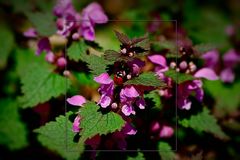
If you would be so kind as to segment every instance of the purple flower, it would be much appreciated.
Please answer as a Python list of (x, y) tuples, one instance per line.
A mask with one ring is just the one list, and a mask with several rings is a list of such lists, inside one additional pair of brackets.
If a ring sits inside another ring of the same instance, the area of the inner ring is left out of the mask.
[(22, 34), (25, 35), (23, 36), (30, 38), (36, 38), (37, 36), (37, 32), (34, 28), (30, 28)]
[(153, 63), (157, 65), (155, 68), (155, 72), (159, 75), (159, 74), (168, 70), (167, 62), (164, 56), (160, 55), (155, 54), (157, 55), (152, 55), (148, 56), (148, 59)]
[(234, 71), (233, 71), (237, 64), (239, 64), (240, 60), (240, 55), (235, 49), (231, 49), (226, 53), (224, 54), (223, 59), (224, 64), (224, 68), (221, 72), (220, 75), (220, 79), (224, 82), (229, 83), (233, 82), (235, 78), (235, 74)]
[(132, 72), (130, 72), (134, 75), (139, 75), (142, 68), (143, 67), (145, 66), (145, 62), (139, 59), (135, 59), (132, 61), (128, 62), (128, 66), (131, 68)]
[(215, 68), (219, 60), (219, 52), (216, 50), (212, 50), (210, 51), (209, 51), (202, 55), (203, 60), (204, 58), (205, 63), (204, 65), (212, 69), (216, 69)]
[(108, 20), (108, 19), (104, 12), (102, 8), (98, 3), (94, 2), (90, 4), (83, 10), (82, 14), (82, 18), (81, 29), (80, 27), (79, 32), (86, 40), (93, 41), (95, 39), (95, 35), (94, 28), (95, 24), (102, 24), (107, 22)]
[(72, 1), (70, 0), (58, 0), (55, 7), (54, 7), (53, 11), (55, 15), (59, 17), (63, 17), (69, 15), (70, 15), (74, 16), (76, 13), (76, 12), (72, 4)]
[(194, 81), (189, 81), (179, 84), (177, 89), (178, 93), (177, 98), (177, 104), (179, 108), (189, 110), (191, 107), (191, 101), (188, 99), (192, 92), (193, 93), (194, 91), (196, 99), (201, 102), (203, 98), (204, 93), (202, 87), (202, 81), (200, 80), (192, 80)]
[(172, 136), (174, 132), (173, 128), (167, 125), (160, 125), (160, 123), (156, 121), (152, 122), (152, 123), (150, 127), (150, 131), (153, 133), (157, 133), (159, 139), (160, 138), (168, 138)]
[(220, 79), (224, 82), (229, 83), (233, 82), (235, 78), (235, 75), (232, 69), (230, 68), (225, 68), (225, 69), (221, 71), (220, 75)]
[(43, 37), (45, 38), (40, 39), (37, 44), (37, 48), (36, 55), (39, 55), (44, 51), (48, 52), (47, 53), (51, 51), (51, 47), (49, 39), (47, 37)]
[(113, 93), (114, 89), (114, 82), (107, 73), (102, 73), (102, 74), (94, 78), (94, 79), (97, 83), (101, 84), (101, 88), (100, 86), (99, 91), (101, 95), (101, 97), (98, 103), (99, 105), (100, 103), (101, 107), (105, 108), (109, 106), (111, 104), (114, 92)]
[(217, 80), (218, 78), (218, 77), (214, 71), (215, 70), (213, 70), (209, 68), (203, 68), (199, 70), (194, 74), (194, 77), (199, 78), (204, 78), (210, 80)]
[[(85, 102), (86, 104), (86, 100), (83, 96), (79, 95), (76, 95), (70, 98), (67, 98), (67, 102), (72, 105), (77, 106), (82, 106)], [(73, 132), (77, 133), (78, 132), (80, 131), (79, 124), (80, 126), (80, 120), (81, 118), (78, 114), (74, 120), (72, 128)]]

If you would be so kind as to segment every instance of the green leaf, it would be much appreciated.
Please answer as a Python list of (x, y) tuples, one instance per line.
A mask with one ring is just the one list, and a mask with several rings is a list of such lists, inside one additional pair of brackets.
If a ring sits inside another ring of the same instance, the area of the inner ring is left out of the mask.
[(216, 46), (214, 44), (208, 43), (203, 43), (196, 45), (193, 47), (195, 51), (196, 50), (199, 55), (200, 56), (208, 51), (215, 49), (216, 49)]
[(111, 62), (107, 61), (102, 57), (101, 57), (94, 55), (85, 55), (82, 60), (87, 63), (88, 68), (92, 71), (91, 72), (94, 76), (99, 75), (102, 73), (106, 72), (106, 69), (107, 65), (111, 64)]
[(81, 118), (80, 128), (82, 129), (80, 132), (80, 141), (83, 142), (89, 138), (90, 138), (98, 134), (101, 135), (110, 133), (114, 132), (118, 130), (119, 131), (121, 130), (125, 123), (121, 116), (113, 112), (109, 112), (105, 114), (104, 114), (99, 111), (100, 107), (93, 102), (87, 102), (80, 110), (80, 115), (82, 119)]
[(182, 82), (194, 80), (194, 77), (192, 75), (188, 74), (181, 73), (177, 72), (174, 70), (167, 70), (169, 71), (165, 72), (165, 76), (172, 78), (177, 84), (184, 83)]
[(44, 146), (51, 150), (55, 151), (64, 158), (71, 160), (75, 160), (79, 158), (81, 153), (83, 152), (83, 145), (79, 145), (79, 144), (73, 141), (75, 134), (72, 130), (72, 124), (68, 119), (72, 112), (68, 112), (67, 114), (66, 112), (66, 116), (60, 115), (60, 116), (56, 118), (56, 121), (52, 121), (39, 128), (34, 130), (34, 132), (39, 133), (38, 138), (39, 142)]
[(164, 82), (163, 82), (157, 78), (158, 77), (154, 74), (156, 73), (150, 72), (145, 72), (147, 73), (143, 73), (139, 75), (139, 76), (125, 82), (124, 84), (127, 85), (131, 85), (129, 84), (135, 85), (150, 86), (157, 87), (161, 87), (165, 86)]
[(28, 13), (26, 14), (28, 18), (36, 29), (38, 33), (39, 34), (43, 36), (48, 36), (54, 34), (56, 31), (56, 26), (54, 21), (54, 17), (52, 13), (50, 12), (38, 12), (34, 13), (30, 12), (26, 12)]
[(215, 117), (208, 112), (210, 111), (206, 108), (204, 108), (202, 112), (195, 115), (193, 115), (188, 119), (179, 120), (179, 124), (187, 128), (189, 127), (197, 131), (201, 132), (205, 131), (205, 132), (213, 134), (216, 137), (223, 139), (227, 139), (228, 137), (222, 130), (218, 124), (217, 125), (217, 121)]
[(3, 145), (7, 146), (10, 150), (13, 150), (20, 149), (27, 146), (28, 144), (27, 137), (27, 133), (26, 126), (22, 123), (20, 119), (20, 114), (19, 116), (17, 105), (13, 99), (0, 99), (0, 124), (0, 144)]
[(77, 79), (79, 84), (83, 86), (90, 86), (92, 88), (96, 88), (100, 85), (93, 80), (94, 79), (93, 75), (84, 73), (85, 72), (78, 73), (80, 72), (73, 72), (73, 73)]
[[(54, 68), (46, 62), (44, 62), (44, 58), (41, 62), (35, 61), (37, 62), (29, 62), (25, 67), (24, 72), (22, 72), (20, 78), (22, 85), (21, 90), (24, 95), (21, 97), (19, 99), (22, 108), (33, 107), (39, 103), (43, 103), (49, 100), (53, 97), (55, 98), (65, 93), (69, 85), (70, 81), (64, 77), (57, 74), (53, 72)], [(20, 70), (24, 69), (22, 67), (21, 65)], [(37, 57), (39, 58), (43, 58), (44, 57)]]
[(127, 160), (145, 160), (144, 155), (142, 152), (138, 152), (137, 156), (135, 157), (128, 157)]
[(87, 52), (88, 47), (84, 41), (82, 39), (81, 41), (72, 43), (72, 44), (67, 50), (67, 54), (69, 58), (70, 59), (76, 61), (78, 61), (82, 59), (83, 55), (86, 55), (86, 50)]
[(174, 160), (175, 158), (175, 153), (173, 152), (171, 147), (168, 143), (164, 142), (160, 142), (158, 145), (159, 154), (160, 154), (162, 160)]
[(4, 68), (6, 65), (8, 57), (14, 45), (14, 36), (12, 32), (4, 25), (0, 25), (0, 37), (1, 41), (0, 46), (0, 69)]
[(209, 93), (213, 96), (216, 102), (216, 109), (223, 111), (227, 113), (235, 112), (238, 108), (240, 104), (240, 96), (239, 92), (240, 86), (240, 81), (238, 81), (230, 85), (225, 85), (219, 80), (217, 81), (204, 81), (204, 86)]
[(153, 91), (149, 92), (149, 93), (144, 95), (144, 98), (148, 98), (152, 100), (155, 104), (154, 104), (153, 108), (159, 109), (160, 110), (162, 108), (160, 95), (155, 91)]

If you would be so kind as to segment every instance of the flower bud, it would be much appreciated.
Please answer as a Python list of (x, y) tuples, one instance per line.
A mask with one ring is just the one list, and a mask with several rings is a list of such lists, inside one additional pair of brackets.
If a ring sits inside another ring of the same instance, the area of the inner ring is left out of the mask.
[(174, 69), (176, 67), (176, 63), (175, 62), (171, 62), (170, 64), (170, 68)]
[(58, 57), (57, 64), (59, 67), (65, 67), (67, 63), (66, 59), (64, 57), (60, 57), (59, 59)]
[(124, 49), (121, 49), (121, 52), (122, 54), (126, 54), (127, 52), (126, 48), (122, 48)]
[(78, 40), (80, 37), (79, 33), (74, 33), (72, 36), (73, 41), (74, 40)]
[(185, 70), (188, 66), (186, 61), (182, 61), (179, 66), (181, 68), (179, 69)]
[(111, 104), (112, 109), (117, 109), (118, 106), (117, 103), (115, 103), (115, 102)]
[(54, 56), (53, 52), (50, 51), (46, 54), (45, 59), (46, 61), (50, 63), (53, 63), (55, 58), (55, 54)]

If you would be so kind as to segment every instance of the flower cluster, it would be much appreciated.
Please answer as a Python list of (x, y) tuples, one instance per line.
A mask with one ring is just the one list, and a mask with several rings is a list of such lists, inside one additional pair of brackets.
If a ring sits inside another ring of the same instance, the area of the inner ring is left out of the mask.
[[(74, 40), (79, 40), (82, 36), (86, 40), (91, 41), (95, 40), (95, 33), (94, 28), (96, 24), (100, 24), (107, 23), (108, 18), (105, 14), (102, 8), (99, 4), (94, 2), (90, 4), (79, 13), (75, 10), (72, 4), (71, 0), (59, 0), (53, 10), (54, 15), (57, 17), (56, 23), (57, 29), (56, 34), (68, 39), (69, 41)], [(37, 43), (36, 55), (39, 55), (45, 51), (46, 53), (45, 60), (50, 63), (55, 63), (58, 67), (62, 68), (66, 66), (67, 62), (66, 57), (65, 59), (64, 53), (55, 54), (52, 49), (50, 39), (47, 37), (42, 37)], [(36, 38), (39, 36), (37, 32), (33, 27), (24, 32), (24, 36), (31, 38)]]
[[(136, 115), (135, 107), (141, 109), (145, 109), (145, 103), (143, 95), (144, 89), (143, 91), (143, 86), (133, 85), (124, 85), (125, 82), (132, 79), (140, 74), (142, 68), (146, 63), (135, 56), (138, 54), (146, 51), (148, 51), (137, 44), (146, 38), (136, 38), (131, 40), (125, 35), (115, 31), (117, 37), (121, 43), (119, 52), (117, 52), (119, 60), (115, 61), (113, 65), (113, 69), (107, 73), (103, 73), (93, 79), (101, 85), (98, 91), (102, 95), (98, 103), (103, 108), (112, 107), (110, 108), (116, 111), (120, 110), (126, 116), (130, 116), (131, 114)], [(111, 73), (114, 76), (111, 79)]]
[(189, 110), (191, 107), (192, 102), (188, 99), (193, 92), (198, 101), (201, 102), (203, 99), (204, 92), (202, 88), (202, 80), (200, 79), (204, 78), (210, 80), (216, 80), (219, 78), (218, 77), (212, 68), (208, 67), (206, 67), (202, 68), (198, 67), (196, 63), (194, 63), (194, 51), (191, 47), (187, 47), (183, 45), (179, 47), (180, 59), (179, 57), (176, 63), (176, 59), (168, 61), (167, 63), (167, 59), (162, 55), (156, 54), (148, 56), (148, 58), (154, 65), (155, 63), (155, 71), (159, 77), (159, 78), (164, 80), (168, 85), (168, 89), (162, 89), (159, 91), (160, 95), (168, 98), (173, 96), (173, 80), (165, 75), (165, 73), (169, 70), (173, 70), (178, 73), (183, 74), (187, 74), (191, 75), (194, 79), (195, 80), (191, 80), (185, 81), (177, 85), (177, 105), (179, 108)]

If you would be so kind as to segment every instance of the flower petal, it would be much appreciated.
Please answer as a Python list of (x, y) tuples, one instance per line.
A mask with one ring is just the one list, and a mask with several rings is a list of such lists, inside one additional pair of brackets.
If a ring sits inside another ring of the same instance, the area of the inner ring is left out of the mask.
[(70, 98), (67, 98), (67, 102), (72, 105), (77, 106), (82, 106), (85, 102), (86, 104), (86, 100), (83, 96), (79, 95), (76, 95)]
[(100, 76), (94, 77), (94, 79), (97, 83), (104, 84), (109, 84), (113, 82), (113, 81), (108, 74), (109, 73), (101, 73), (103, 74), (98, 75)]
[(80, 131), (80, 126), (79, 128), (80, 122), (80, 116), (79, 115), (77, 116), (76, 117), (74, 120), (72, 128), (72, 131), (76, 133)]
[(102, 95), (100, 100), (99, 103), (103, 109), (104, 108), (105, 108), (110, 105), (111, 101), (111, 98), (109, 96), (103, 95)]
[(219, 52), (216, 50), (212, 50), (210, 51), (209, 51), (202, 55), (202, 57), (205, 61), (205, 66), (209, 67), (210, 68), (216, 67), (215, 66), (219, 60)]
[(132, 86), (128, 86), (123, 89), (123, 93), (126, 97), (133, 98), (140, 96), (139, 95), (139, 94), (136, 89)]
[(163, 126), (159, 134), (160, 137), (163, 138), (168, 138), (172, 136), (174, 132), (173, 128), (168, 126)]
[(220, 74), (220, 78), (223, 82), (230, 83), (234, 81), (235, 77), (235, 75), (232, 69), (231, 68), (227, 68), (223, 70)]
[(152, 56), (148, 56), (148, 58), (151, 62), (159, 65), (163, 67), (167, 67), (166, 59), (161, 55), (150, 55)]
[(22, 34), (25, 35), (23, 36), (30, 38), (36, 38), (37, 36), (37, 32), (34, 28), (30, 28)]
[(208, 68), (203, 68), (199, 70), (194, 74), (194, 77), (199, 78), (205, 78), (209, 80), (217, 80), (218, 78), (218, 77), (214, 71), (212, 69)]
[(132, 114), (135, 114), (135, 110), (134, 112), (133, 109), (131, 105), (128, 105), (126, 104), (122, 106), (122, 111), (124, 115), (129, 116)]

